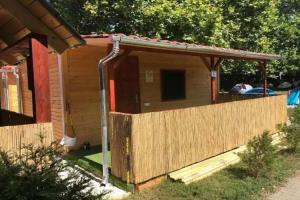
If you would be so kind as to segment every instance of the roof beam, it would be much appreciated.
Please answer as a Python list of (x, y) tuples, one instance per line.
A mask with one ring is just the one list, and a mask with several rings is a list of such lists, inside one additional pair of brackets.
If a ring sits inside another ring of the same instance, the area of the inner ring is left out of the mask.
[(1, 40), (7, 44), (9, 46), (10, 46), (16, 42), (13, 34), (8, 33), (7, 31), (2, 28), (0, 28), (0, 36)]
[(33, 32), (39, 33), (39, 34), (48, 36), (48, 41), (51, 46), (59, 53), (61, 53), (66, 49), (69, 47), (65, 42), (63, 39), (48, 27), (36, 17), (32, 15), (30, 11), (18, 1), (12, 0), (6, 1), (8, 0), (0, 0), (0, 3), (3, 8), (7, 10), (15, 17), (21, 22), (29, 29)]

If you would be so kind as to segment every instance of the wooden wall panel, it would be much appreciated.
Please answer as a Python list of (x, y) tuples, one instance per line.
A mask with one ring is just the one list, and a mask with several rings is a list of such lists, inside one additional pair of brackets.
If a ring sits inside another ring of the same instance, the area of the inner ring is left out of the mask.
[[(19, 112), (18, 103), (18, 98), (16, 82), (15, 77), (13, 74), (14, 73), (7, 73), (8, 82), (8, 86), (9, 104), (9, 110), (13, 112)], [(5, 102), (3, 96), (3, 87), (5, 86), (2, 86), (2, 73), (0, 73), (0, 98), (1, 104), (0, 108), (4, 109), (4, 104)]]
[(19, 112), (18, 103), (18, 95), (16, 82), (15, 75), (14, 77), (13, 73), (9, 73), (7, 74), (8, 76), (8, 84), (9, 100), (9, 110), (13, 112)]
[[(63, 114), (62, 98), (60, 84), (60, 78), (57, 54), (49, 54), (48, 60), (49, 78), (50, 88), (51, 118), (51, 122), (53, 122), (53, 130), (55, 140), (60, 140), (63, 135), (63, 117), (62, 112)], [(19, 65), (20, 73), (21, 90), (22, 94), (22, 99), (24, 114), (28, 116), (33, 116), (32, 94), (31, 90), (28, 89), (28, 85), (27, 68), (26, 62), (24, 62)]]
[(33, 111), (32, 96), (32, 92), (33, 91), (29, 90), (28, 85), (27, 66), (26, 62), (21, 62), (23, 63), (19, 64), (20, 82), (21, 91), (22, 95), (23, 113), (28, 116), (32, 116), (33, 118)]
[(63, 136), (64, 129), (63, 112), (62, 97), (60, 73), (58, 62), (58, 55), (56, 54), (49, 54), (48, 61), (49, 74), (50, 90), (51, 110), (51, 121), (53, 124), (53, 128), (54, 138), (57, 140), (61, 140)]
[[(276, 125), (287, 121), (286, 95), (254, 99), (189, 108), (139, 114), (134, 114), (124, 117), (122, 113), (111, 113), (112, 117), (111, 125), (113, 134), (119, 133), (120, 140), (124, 140), (123, 134), (130, 137), (130, 145), (131, 181), (134, 183), (141, 183), (148, 180), (168, 173), (208, 158), (230, 150), (247, 143), (247, 141), (255, 136), (263, 133), (263, 131), (268, 130), (272, 133), (277, 132)], [(117, 172), (122, 172), (129, 167), (121, 164), (120, 160), (124, 159), (120, 153), (115, 154), (112, 150), (112, 158), (119, 157), (119, 161), (112, 162), (113, 173), (115, 172), (114, 167), (118, 168)], [(111, 144), (115, 148), (125, 150), (124, 142), (111, 140), (117, 144)], [(120, 124), (126, 124), (129, 117), (131, 121), (131, 127), (124, 128), (120, 129)], [(118, 173), (114, 175), (121, 177), (125, 176)]]
[[(134, 52), (130, 55), (137, 55), (139, 58), (140, 75), (141, 109), (142, 112), (149, 112), (173, 109), (196, 106), (210, 104), (210, 95), (211, 97), (210, 89), (210, 74), (207, 68), (200, 57), (194, 56), (177, 55), (157, 53), (143, 52)], [(182, 100), (168, 101), (161, 101), (160, 69), (167, 69), (186, 70), (186, 99)], [(152, 71), (154, 76), (152, 77), (154, 78), (153, 82), (146, 82), (145, 77), (146, 71)], [(150, 104), (149, 106), (145, 106), (145, 102), (146, 103)]]
[(100, 109), (100, 95), (99, 86), (98, 63), (99, 59), (105, 56), (106, 52), (106, 49), (102, 47), (89, 46), (85, 46), (76, 49), (68, 50), (64, 56), (66, 60), (64, 64), (64, 81), (66, 101), (69, 104), (70, 110), (69, 120), (66, 121), (67, 125), (68, 135), (73, 135), (71, 125), (70, 116), (72, 120), (75, 133), (76, 134), (78, 143), (75, 148), (80, 147), (83, 143), (88, 142), (92, 145), (97, 145), (101, 144), (101, 136)]

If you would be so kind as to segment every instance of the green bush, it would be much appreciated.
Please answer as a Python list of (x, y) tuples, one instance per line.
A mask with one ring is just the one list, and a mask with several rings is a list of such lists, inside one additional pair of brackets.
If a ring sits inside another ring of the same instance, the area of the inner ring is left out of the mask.
[(261, 136), (254, 137), (251, 141), (249, 141), (247, 145), (247, 149), (244, 153), (240, 154), (241, 159), (243, 163), (245, 163), (247, 171), (250, 175), (256, 177), (267, 176), (273, 169), (273, 164), (275, 160), (276, 155), (275, 148), (271, 145), (272, 140), (271, 135), (270, 137), (269, 132), (265, 131)]
[[(88, 179), (82, 176), (75, 170), (71, 170), (70, 165), (61, 159), (61, 152), (59, 147), (56, 143), (46, 147), (42, 146), (36, 147), (32, 145), (24, 146), (22, 149), (22, 155), (12, 155), (4, 151), (0, 151), (0, 199), (11, 200), (36, 200), (40, 199), (45, 200), (89, 200), (102, 198), (98, 197), (92, 196), (88, 188)], [(66, 177), (62, 177), (61, 174), (66, 172), (70, 173)], [(81, 192), (86, 189), (88, 191)]]
[(285, 137), (286, 140), (290, 150), (293, 152), (296, 152), (297, 147), (300, 141), (300, 107), (297, 107), (291, 112), (289, 117), (290, 123), (289, 125), (285, 124), (281, 125), (280, 130), (284, 133)]

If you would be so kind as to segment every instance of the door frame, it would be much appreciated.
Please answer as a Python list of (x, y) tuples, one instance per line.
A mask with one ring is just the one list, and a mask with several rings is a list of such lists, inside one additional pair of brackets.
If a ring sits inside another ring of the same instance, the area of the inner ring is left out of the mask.
[[(137, 87), (138, 105), (137, 107), (138, 109), (137, 113), (141, 113), (141, 100), (140, 81), (140, 73), (139, 58), (138, 56), (134, 56), (124, 55), (126, 56), (117, 59), (113, 62), (109, 64), (108, 65), (108, 69), (109, 85), (108, 83), (109, 89), (109, 111), (112, 112), (119, 112), (115, 110), (118, 108), (117, 107), (117, 102), (118, 100), (116, 94), (116, 69), (119, 67), (121, 67), (123, 62), (129, 57), (135, 57), (137, 62), (137, 83), (138, 83)], [(117, 62), (120, 61), (122, 62)]]

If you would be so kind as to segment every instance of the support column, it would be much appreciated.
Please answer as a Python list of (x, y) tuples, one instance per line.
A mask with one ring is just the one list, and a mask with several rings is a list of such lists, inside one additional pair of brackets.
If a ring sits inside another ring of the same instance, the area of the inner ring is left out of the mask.
[(116, 110), (116, 101), (115, 84), (115, 69), (113, 65), (113, 64), (108, 63), (109, 85), (109, 105), (110, 109), (108, 109), (112, 112), (115, 112)]
[(263, 83), (264, 93), (264, 97), (268, 96), (267, 87), (268, 87), (267, 76), (267, 71), (266, 66), (267, 68), (267, 62), (265, 61), (261, 62), (260, 61), (261, 71), (262, 69)]
[[(131, 50), (129, 50), (125, 49), (125, 50), (119, 53), (118, 57), (114, 60), (107, 64), (108, 65), (108, 69), (109, 87), (109, 107), (111, 112), (116, 112), (116, 103), (117, 105), (116, 93), (115, 78), (115, 74), (116, 68), (120, 66), (121, 65), (123, 61), (125, 61), (129, 54), (130, 54)], [(112, 47), (111, 45), (108, 49), (108, 53), (111, 51)]]
[[(210, 65), (209, 65), (211, 80), (211, 103), (213, 104), (217, 103), (217, 94), (218, 90), (217, 85), (218, 73), (219, 67), (223, 61), (223, 58), (219, 57), (217, 61), (215, 63), (215, 57), (211, 56), (213, 57), (210, 57)], [(208, 62), (203, 61), (206, 63)], [(206, 59), (204, 58), (203, 58), (204, 60)]]
[(33, 103), (33, 113), (37, 123), (50, 122), (51, 120), (51, 111), (50, 104), (51, 106), (50, 97), (49, 72), (48, 69), (48, 50), (47, 37), (43, 35), (34, 34), (30, 39), (30, 55), (27, 60), (28, 70), (28, 75), (31, 80), (29, 80), (29, 87), (32, 91), (33, 97), (32, 99)]
[(216, 103), (217, 99), (217, 68), (215, 67), (214, 58), (215, 57), (211, 57), (210, 63), (211, 65), (210, 76), (211, 74), (211, 103), (214, 104)]

